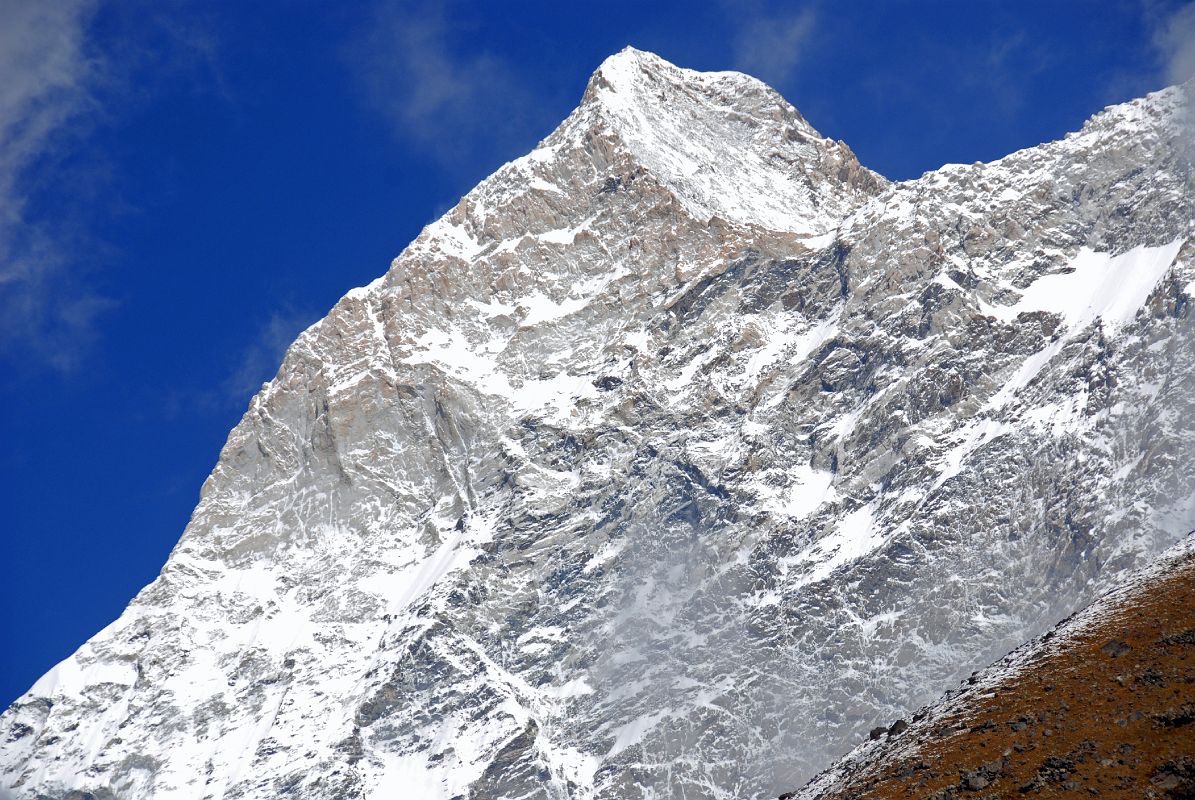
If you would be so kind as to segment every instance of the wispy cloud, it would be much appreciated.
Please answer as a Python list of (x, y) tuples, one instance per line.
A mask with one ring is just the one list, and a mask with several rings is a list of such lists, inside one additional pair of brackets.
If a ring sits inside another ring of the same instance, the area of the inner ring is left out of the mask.
[(525, 144), (528, 138), (543, 135), (553, 120), (547, 119), (529, 84), (506, 59), (473, 45), (467, 48), (454, 38), (461, 26), (453, 16), (453, 4), (396, 0), (379, 4), (369, 22), (347, 49), (349, 62), (360, 81), (368, 102), (390, 121), (396, 133), (405, 143), (415, 145), (435, 156), (443, 165), (472, 173), (477, 161), (518, 155), (510, 149)]
[(212, 380), (204, 379), (195, 385), (168, 389), (160, 393), (158, 410), (166, 420), (186, 415), (225, 415), (230, 411), (243, 412), (250, 400), (261, 388), (262, 384), (275, 376), (289, 347), (305, 329), (320, 319), (320, 314), (285, 304), (245, 334), (239, 347), (232, 347), (226, 361), (215, 368), (219, 371)]
[(793, 79), (795, 71), (806, 54), (806, 45), (815, 29), (817, 18), (814, 8), (810, 5), (795, 9), (772, 10), (760, 3), (748, 2), (727, 5), (728, 16), (734, 26), (733, 43), (733, 57), (736, 68), (775, 86), (781, 86)]
[[(1147, 17), (1151, 18), (1153, 29), (1153, 42), (1159, 53), (1166, 85), (1182, 84), (1195, 78), (1195, 2), (1189, 2), (1179, 6), (1176, 10), (1162, 9), (1156, 6), (1147, 7)], [(1188, 96), (1181, 119), (1181, 145), (1189, 156), (1195, 155), (1195, 98), (1188, 89)]]
[[(105, 153), (87, 149), (90, 135), (99, 127), (115, 125), (130, 108), (148, 101), (165, 80), (181, 76), (194, 79), (228, 98), (219, 70), (215, 40), (201, 8), (190, 8), (187, 2), (104, 4), (97, 0), (0, 0), (0, 357), (25, 371), (46, 366), (66, 373), (80, 365), (99, 335), (101, 317), (118, 303), (102, 289), (97, 267), (114, 253), (95, 232), (95, 220), (129, 209), (118, 193), (108, 191), (117, 171)], [(107, 32), (102, 39), (91, 34), (93, 23)]]
[(272, 378), (280, 365), (287, 349), (304, 329), (316, 322), (320, 315), (291, 308), (284, 308), (271, 314), (268, 320), (259, 326), (252, 340), (246, 345), (233, 369), (223, 383), (220, 404), (242, 406), (260, 389), (262, 383)]
[(94, 6), (90, 0), (0, 0), (0, 165), (0, 355), (45, 362), (59, 369), (71, 369), (93, 333), (95, 318), (113, 302), (92, 290), (71, 271), (60, 242), (65, 232), (47, 229), (29, 218), (30, 173), (68, 136), (68, 130), (96, 107), (91, 89), (103, 65), (87, 47), (85, 30)]
[(1155, 41), (1165, 60), (1166, 81), (1171, 84), (1179, 84), (1195, 76), (1195, 3), (1187, 3), (1155, 25)]
[(971, 90), (974, 96), (981, 96), (996, 109), (1007, 115), (1015, 115), (1021, 112), (1033, 82), (1049, 70), (1055, 56), (1046, 48), (1036, 42), (1019, 27), (994, 28), (984, 43), (972, 53), (965, 48), (950, 45), (947, 49), (961, 84)]

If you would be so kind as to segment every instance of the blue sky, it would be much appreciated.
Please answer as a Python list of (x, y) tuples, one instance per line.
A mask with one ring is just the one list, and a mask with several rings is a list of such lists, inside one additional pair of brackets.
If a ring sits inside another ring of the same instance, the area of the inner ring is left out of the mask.
[(848, 141), (865, 164), (893, 179), (909, 178), (947, 162), (986, 160), (1062, 135), (1104, 106), (1165, 86), (1195, 69), (1195, 6), (1172, 2), (774, 2), (428, 3), (406, 2), (100, 2), (96, 0), (0, 0), (0, 450), (0, 652), (0, 705), (7, 705), (52, 665), (117, 616), (136, 591), (153, 579), (185, 525), (225, 437), (262, 381), (272, 376), (287, 343), (350, 288), (372, 281), (420, 230), (501, 163), (527, 151), (576, 105), (589, 74), (604, 57), (630, 44), (698, 69), (742, 69), (774, 84), (822, 133)]

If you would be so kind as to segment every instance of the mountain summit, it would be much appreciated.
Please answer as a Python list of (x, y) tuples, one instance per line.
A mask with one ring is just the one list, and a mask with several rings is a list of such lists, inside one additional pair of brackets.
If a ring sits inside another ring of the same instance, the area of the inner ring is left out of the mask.
[(580, 111), (593, 105), (639, 164), (672, 189), (689, 212), (699, 218), (719, 217), (731, 222), (803, 234), (822, 233), (854, 206), (878, 192), (887, 182), (860, 166), (847, 145), (824, 138), (781, 96), (757, 79), (735, 72), (702, 73), (677, 67), (656, 56), (629, 47), (604, 62), (589, 81)]
[(882, 721), (896, 718), (1065, 616), (1194, 527), (1195, 353), (1191, 337), (1195, 180), (1181, 137), (1187, 98), (1176, 88), (1105, 110), (1072, 136), (986, 164), (953, 165), (895, 185), (861, 167), (845, 145), (820, 137), (775, 91), (739, 73), (694, 73), (630, 48), (605, 61), (590, 81), (581, 105), (531, 153), (500, 168), (421, 234), (376, 282), (351, 292), (295, 342), (227, 440), (191, 520), (158, 578), (112, 623), (39, 681), (0, 718), (0, 784), (12, 797), (179, 798), (716, 798), (769, 796), (801, 784)]

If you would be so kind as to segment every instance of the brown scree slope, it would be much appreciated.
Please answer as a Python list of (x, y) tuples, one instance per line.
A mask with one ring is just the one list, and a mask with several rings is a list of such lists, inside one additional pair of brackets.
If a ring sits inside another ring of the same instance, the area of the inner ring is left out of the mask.
[(1159, 563), (989, 669), (972, 677), (962, 689), (919, 713), (905, 731), (903, 721), (871, 733), (874, 740), (802, 790), (783, 796), (813, 800), (880, 800), (912, 798), (919, 800), (995, 800), (999, 798), (1195, 798), (1195, 550), (1189, 537)]

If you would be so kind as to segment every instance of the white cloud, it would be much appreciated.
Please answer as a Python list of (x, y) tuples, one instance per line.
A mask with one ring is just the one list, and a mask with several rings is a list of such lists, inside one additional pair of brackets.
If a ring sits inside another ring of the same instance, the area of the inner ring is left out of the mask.
[(1155, 34), (1155, 42), (1165, 58), (1166, 73), (1167, 81), (1171, 84), (1179, 84), (1195, 76), (1195, 3), (1188, 3), (1172, 14), (1157, 27)]
[(235, 368), (223, 383), (224, 396), (222, 400), (241, 407), (260, 389), (262, 383), (272, 378), (281, 364), (285, 352), (303, 330), (318, 320), (319, 315), (288, 308), (272, 313), (267, 321), (259, 327), (254, 337), (244, 349)]
[(447, 166), (463, 167), (470, 173), (477, 159), (509, 158), (519, 154), (511, 149), (527, 146), (527, 138), (545, 135), (550, 122), (528, 85), (506, 59), (475, 46), (467, 50), (454, 45), (453, 34), (460, 26), (450, 4), (394, 0), (379, 4), (369, 23), (348, 47), (348, 61), (358, 76), (368, 101), (391, 122), (398, 137), (429, 152)]
[[(79, 365), (99, 331), (97, 321), (117, 303), (97, 288), (96, 271), (100, 257), (112, 255), (94, 224), (124, 201), (106, 190), (115, 173), (104, 152), (87, 150), (88, 136), (99, 126), (113, 126), (130, 107), (148, 101), (163, 80), (182, 76), (227, 95), (216, 59), (216, 44), (201, 10), (191, 10), (186, 3), (112, 3), (101, 6), (100, 0), (0, 0), (0, 357), (26, 369), (47, 365), (66, 372)], [(93, 18), (102, 11), (106, 25), (103, 39), (88, 34)]]
[(815, 29), (816, 15), (812, 5), (797, 9), (772, 12), (756, 3), (737, 3), (727, 7), (729, 17), (735, 28), (733, 39), (733, 56), (736, 68), (775, 86), (782, 85), (793, 78), (796, 69), (805, 55), (805, 46)]
[(0, 73), (5, 77), (0, 86), (0, 176), (10, 184), (17, 169), (42, 149), (48, 136), (70, 118), (86, 101), (86, 85), (94, 66), (88, 59), (83, 46), (83, 28), (91, 4), (86, 0), (58, 0), (54, 2), (33, 2), (29, 0), (0, 0)]
[[(1169, 85), (1182, 84), (1195, 78), (1195, 1), (1181, 6), (1175, 11), (1166, 15), (1153, 12), (1154, 43), (1162, 57), (1165, 81)], [(1182, 133), (1181, 144), (1190, 156), (1195, 154), (1195, 98), (1191, 97), (1188, 88), (1188, 99), (1182, 119)]]
[(91, 110), (94, 102), (88, 89), (100, 70), (97, 60), (88, 54), (84, 30), (93, 8), (91, 0), (0, 0), (0, 129), (0, 354), (47, 362), (63, 370), (72, 367), (92, 331), (94, 319), (111, 301), (88, 290), (69, 273), (58, 231), (52, 232), (28, 219), (28, 192), (32, 169), (53, 150), (74, 122)]
[(182, 415), (199, 415), (225, 414), (231, 409), (242, 413), (252, 397), (256, 395), (264, 383), (275, 376), (288, 349), (305, 329), (319, 320), (322, 315), (285, 305), (272, 313), (253, 330), (244, 332), (239, 349), (229, 354), (217, 368), (223, 376), (201, 388), (196, 386), (168, 388), (161, 393), (160, 411), (166, 419), (175, 419)]

